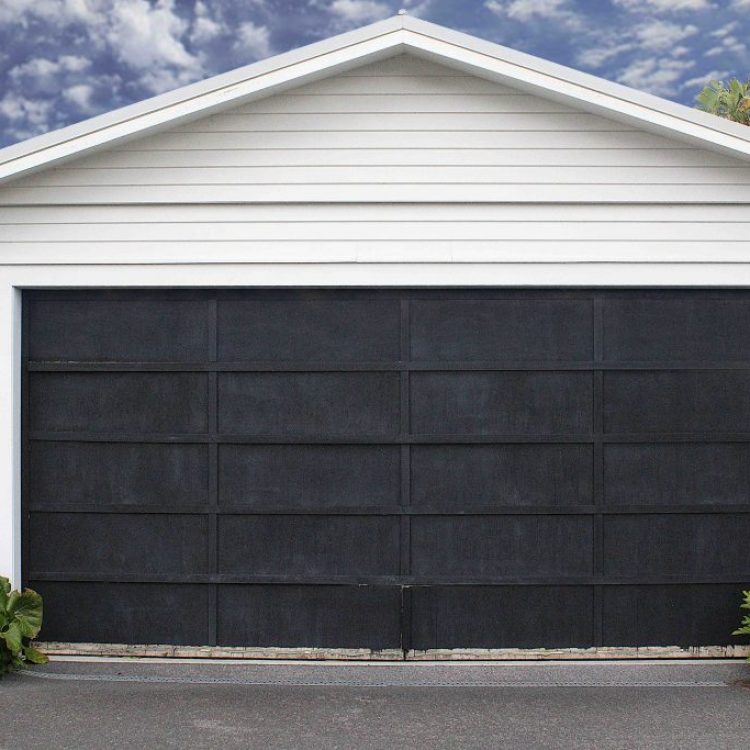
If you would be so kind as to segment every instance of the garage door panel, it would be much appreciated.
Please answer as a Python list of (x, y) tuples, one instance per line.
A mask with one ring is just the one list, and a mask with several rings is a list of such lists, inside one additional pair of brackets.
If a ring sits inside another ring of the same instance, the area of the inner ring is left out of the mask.
[(498, 300), (416, 300), (411, 303), (411, 355), (415, 361), (458, 361), (465, 360), (506, 361), (536, 360), (549, 362), (572, 361), (590, 361), (593, 349), (592, 301), (584, 299), (525, 299), (522, 297)]
[(208, 642), (208, 617), (204, 615), (208, 607), (208, 586), (193, 584), (177, 584), (37, 581), (32, 579), (28, 584), (44, 597), (44, 625), (43, 636), (46, 641), (141, 644), (166, 643), (178, 645), (202, 644)]
[(399, 520), (397, 516), (257, 515), (224, 515), (219, 518), (218, 535), (218, 557), (220, 573), (290, 577), (394, 575), (399, 573), (400, 550), (399, 543)]
[(662, 514), (606, 516), (604, 520), (604, 542), (605, 546), (604, 569), (607, 575), (628, 577), (651, 576), (737, 576), (750, 578), (750, 558), (747, 553), (747, 540), (750, 536), (750, 514)]
[(218, 597), (218, 644), (227, 646), (240, 645), (254, 647), (292, 647), (302, 645), (320, 648), (346, 648), (397, 649), (401, 647), (401, 592), (399, 586), (304, 586), (288, 585), (246, 586), (228, 585), (220, 587)]
[(293, 437), (300, 436), (357, 436), (361, 435), (382, 436), (395, 436), (399, 430), (399, 377), (397, 373), (357, 373), (222, 373), (219, 377), (219, 427), (222, 432)]
[(352, 446), (296, 445), (292, 446), (220, 445), (219, 450), (219, 502), (224, 505), (270, 506), (286, 508), (303, 508), (397, 506), (400, 501), (400, 448), (396, 446)]
[(693, 294), (656, 298), (641, 293), (625, 298), (608, 298), (604, 305), (604, 349), (606, 362), (640, 361), (645, 362), (683, 362), (743, 361), (750, 363), (750, 338), (745, 334), (750, 327), (750, 302), (745, 295), (739, 298), (726, 293), (720, 297)]
[(603, 604), (604, 618), (603, 622), (604, 644), (611, 646), (693, 646), (697, 644), (723, 645), (730, 641), (730, 634), (738, 625), (738, 609), (742, 599), (742, 584), (721, 585), (716, 583), (708, 585), (609, 586), (604, 588)]
[(413, 505), (420, 508), (437, 508), (459, 511), (463, 508), (481, 506), (566, 506), (587, 505), (592, 502), (593, 486), (593, 448), (589, 445), (515, 445), (414, 445), (411, 450), (411, 500)]
[(594, 628), (593, 605), (593, 588), (584, 586), (446, 586), (418, 587), (411, 589), (413, 626), (412, 647), (417, 650), (463, 648), (575, 648), (590, 645)]
[(590, 517), (558, 515), (504, 516), (415, 516), (411, 522), (412, 548), (412, 572), (419, 576), (477, 579), (514, 578), (529, 580), (544, 576), (558, 578), (590, 575), (592, 571), (593, 549), (593, 525)]
[(110, 361), (195, 362), (205, 358), (208, 345), (208, 306), (206, 300), (152, 299), (110, 299), (68, 300), (67, 299), (37, 300), (29, 306), (29, 357), (34, 360), (71, 361)]
[(490, 435), (494, 434), (547, 435), (566, 433), (588, 433), (592, 428), (593, 381), (590, 373), (580, 372), (416, 372), (411, 374), (411, 427), (416, 433), (440, 435)]
[(55, 442), (46, 441), (33, 443), (29, 452), (29, 475), (31, 507), (88, 504), (99, 507), (115, 505), (146, 505), (184, 507), (205, 505), (208, 500), (208, 450), (206, 445)]
[(29, 377), (30, 403), (30, 425), (32, 430), (43, 432), (160, 433), (194, 433), (205, 432), (207, 428), (207, 378), (205, 374), (185, 373), (48, 373), (34, 372)]
[(398, 360), (400, 350), (400, 305), (398, 299), (360, 300), (329, 299), (295, 300), (219, 301), (218, 306), (218, 336), (219, 358), (226, 361), (350, 361), (373, 362)]
[(176, 574), (183, 575), (207, 572), (206, 518), (201, 515), (92, 513), (50, 513), (38, 512), (32, 514), (30, 524), (30, 553), (34, 563), (34, 572), (54, 572), (108, 574)]
[(709, 444), (673, 443), (669, 444), (612, 444), (604, 446), (604, 480), (606, 504), (639, 505), (693, 505), (750, 504), (750, 443), (725, 443)]
[[(750, 533), (750, 362), (750, 292), (642, 290), (153, 290), (24, 292), (23, 580), (46, 595), (45, 640), (337, 648), (512, 648), (726, 644), (736, 623), (740, 589), (750, 578), (745, 544)], [(68, 619), (69, 601), (76, 601), (79, 616)]]
[(604, 424), (607, 433), (735, 433), (750, 432), (750, 371), (717, 370), (713, 371), (673, 371), (655, 372), (605, 372), (604, 377)]

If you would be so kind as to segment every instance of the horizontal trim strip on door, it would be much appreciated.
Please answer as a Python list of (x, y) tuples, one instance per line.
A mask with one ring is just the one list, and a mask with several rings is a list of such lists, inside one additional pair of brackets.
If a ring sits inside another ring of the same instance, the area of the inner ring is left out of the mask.
[[(168, 434), (144, 434), (77, 432), (31, 432), (29, 436), (30, 441), (61, 442), (148, 443), (241, 444), (277, 445), (298, 444), (351, 445), (359, 444), (370, 445), (481, 443), (509, 443), (576, 444), (593, 442), (594, 435), (559, 435), (537, 436), (511, 435), (477, 436), (444, 436), (397, 434), (390, 436), (322, 435), (296, 436), (244, 435), (196, 433), (180, 435)], [(750, 432), (747, 437), (750, 441)]]
[(434, 372), (471, 371), (519, 371), (524, 372), (547, 371), (611, 371), (634, 370), (657, 371), (682, 370), (750, 370), (750, 361), (675, 361), (653, 362), (533, 361), (526, 360), (506, 361), (495, 360), (479, 361), (393, 361), (382, 362), (190, 362), (186, 363), (168, 362), (147, 362), (29, 361), (27, 365), (29, 372), (248, 372), (376, 372), (423, 371)]
[(750, 432), (738, 433), (629, 433), (562, 435), (527, 435), (509, 434), (477, 435), (425, 435), (405, 434), (389, 436), (308, 435), (302, 436), (211, 434), (204, 433), (182, 434), (152, 434), (100, 433), (83, 431), (65, 432), (33, 431), (28, 436), (29, 441), (42, 442), (69, 442), (163, 444), (237, 444), (266, 445), (389, 445), (410, 444), (414, 445), (513, 444), (590, 444), (595, 443), (622, 444), (698, 443), (705, 444), (750, 442)]
[(750, 502), (741, 504), (629, 505), (596, 506), (592, 505), (568, 506), (543, 505), (491, 506), (467, 506), (460, 508), (400, 506), (345, 506), (317, 507), (230, 505), (192, 505), (188, 506), (170, 505), (105, 505), (86, 503), (63, 505), (32, 504), (28, 509), (30, 513), (63, 514), (77, 513), (98, 514), (211, 515), (240, 515), (244, 516), (263, 515), (299, 516), (322, 515), (370, 516), (374, 515), (397, 516), (460, 516), (591, 515), (696, 514), (705, 515), (750, 513)]
[(750, 568), (746, 574), (677, 577), (673, 576), (609, 577), (598, 576), (522, 578), (514, 577), (420, 577), (408, 575), (396, 576), (301, 576), (230, 574), (174, 574), (164, 575), (139, 573), (133, 574), (104, 573), (92, 571), (67, 573), (63, 572), (31, 571), (26, 578), (30, 581), (133, 583), (224, 584), (294, 585), (409, 586), (531, 586), (542, 587), (565, 586), (590, 586), (695, 585), (738, 584), (747, 586), (750, 579)]

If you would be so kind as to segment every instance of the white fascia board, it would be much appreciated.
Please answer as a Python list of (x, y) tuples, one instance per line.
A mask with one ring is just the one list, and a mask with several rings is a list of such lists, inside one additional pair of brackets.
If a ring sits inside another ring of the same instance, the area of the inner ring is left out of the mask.
[(741, 158), (750, 157), (750, 129), (746, 126), (551, 62), (427, 22), (406, 17), (404, 26), (408, 34), (406, 41), (408, 51), (417, 56), (457, 68), (470, 74), (541, 96), (666, 137), (676, 138), (693, 145)]
[(404, 35), (401, 17), (394, 17), (378, 23), (252, 64), (167, 93), (10, 146), (0, 150), (0, 183), (46, 168), (58, 165), (73, 158), (185, 123), (255, 99), (261, 98), (403, 52)]

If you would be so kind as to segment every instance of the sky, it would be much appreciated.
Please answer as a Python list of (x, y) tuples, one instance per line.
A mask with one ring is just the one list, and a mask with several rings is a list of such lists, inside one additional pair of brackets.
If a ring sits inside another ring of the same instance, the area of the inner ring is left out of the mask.
[(750, 0), (447, 0), (161, 0), (0, 0), (0, 147), (353, 28), (393, 15), (402, 7), (410, 14), (642, 90), (690, 105), (709, 79), (750, 78)]

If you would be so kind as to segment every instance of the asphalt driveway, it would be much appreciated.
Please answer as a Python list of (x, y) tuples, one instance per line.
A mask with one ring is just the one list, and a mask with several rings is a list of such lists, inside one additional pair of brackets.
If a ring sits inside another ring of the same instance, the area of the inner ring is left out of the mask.
[(63, 661), (0, 681), (0, 749), (51, 748), (183, 748), (301, 748), (339, 749), (431, 748), (612, 749), (665, 748), (746, 749), (750, 743), (750, 691), (734, 685), (739, 678), (750, 678), (750, 666), (737, 662), (643, 663), (423, 664), (389, 665), (277, 664), (147, 663), (121, 660), (113, 662)]

